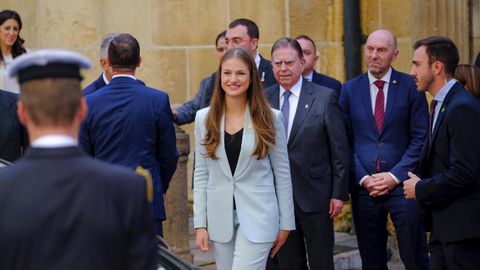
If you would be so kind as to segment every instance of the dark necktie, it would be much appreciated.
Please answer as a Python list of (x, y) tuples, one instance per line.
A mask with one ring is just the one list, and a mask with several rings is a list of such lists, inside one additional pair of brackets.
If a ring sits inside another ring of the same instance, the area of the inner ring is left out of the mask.
[(382, 128), (384, 120), (384, 94), (383, 89), (385, 82), (381, 80), (378, 80), (373, 83), (377, 86), (378, 90), (376, 97), (375, 103), (375, 107), (374, 116), (378, 134), (380, 134), (380, 132)]
[[(430, 104), (429, 113), (429, 133), (428, 135), (430, 139), (431, 139), (431, 138), (433, 131), (433, 123), (435, 112), (435, 108), (437, 104), (437, 101), (433, 99), (432, 99)], [(430, 140), (430, 142), (432, 141)]]
[(284, 122), (285, 130), (288, 137), (288, 130), (289, 116), (290, 106), (289, 101), (289, 97), (291, 94), (291, 92), (289, 91), (285, 91), (283, 94), (284, 99), (281, 111), (284, 117)]

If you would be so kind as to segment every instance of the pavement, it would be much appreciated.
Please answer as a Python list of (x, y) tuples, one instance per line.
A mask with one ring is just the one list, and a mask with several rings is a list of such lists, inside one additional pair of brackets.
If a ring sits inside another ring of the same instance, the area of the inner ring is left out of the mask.
[[(335, 270), (361, 270), (361, 261), (357, 243), (356, 236), (345, 233), (335, 233), (334, 262)], [(192, 219), (190, 217), (189, 222), (190, 248), (194, 258), (194, 264), (206, 270), (216, 270), (214, 254), (213, 253), (213, 247), (210, 248), (208, 252), (203, 252), (195, 247), (195, 236)], [(388, 266), (389, 270), (403, 270), (405, 269), (401, 261), (395, 260), (397, 261), (389, 261)]]

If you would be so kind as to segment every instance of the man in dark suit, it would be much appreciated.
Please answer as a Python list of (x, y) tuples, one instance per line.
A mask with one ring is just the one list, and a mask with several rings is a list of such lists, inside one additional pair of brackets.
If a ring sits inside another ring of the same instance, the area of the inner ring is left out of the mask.
[(426, 236), (422, 226), (421, 213), (418, 206), (403, 197), (402, 182), (408, 178), (407, 172), (415, 169), (418, 164), (421, 149), (424, 143), (428, 126), (427, 105), (425, 95), (417, 92), (414, 82), (409, 75), (394, 70), (391, 66), (398, 54), (396, 39), (390, 31), (378, 30), (369, 35), (365, 48), (365, 54), (368, 72), (361, 75), (345, 83), (341, 93), (340, 104), (345, 116), (352, 146), (351, 169), (351, 196), (353, 217), (363, 269), (387, 269), (387, 242), (388, 234), (386, 226), (388, 213), (395, 227), (401, 259), (407, 269), (428, 269), (428, 256), (426, 248)]
[(0, 159), (12, 162), (20, 157), (28, 145), (28, 135), (25, 129), (19, 121), (17, 114), (17, 105), (16, 105), (18, 97), (16, 94), (6, 91), (0, 90)]
[(98, 78), (98, 79), (93, 82), (82, 90), (82, 92), (85, 96), (93, 93), (99, 89), (107, 85), (111, 81), (112, 77), (112, 70), (108, 63), (108, 48), (111, 41), (118, 33), (108, 33), (103, 39), (101, 43), (100, 50), (100, 59), (99, 61), (103, 71)]
[(226, 43), (228, 48), (242, 48), (250, 52), (256, 64), (262, 84), (264, 89), (276, 84), (275, 78), (273, 74), (271, 63), (258, 53), (259, 39), (259, 29), (255, 22), (248, 19), (241, 18), (233, 21), (229, 24), (226, 35)]
[(313, 40), (309, 36), (305, 35), (301, 35), (295, 38), (299, 43), (301, 45), (305, 61), (303, 76), (305, 78), (309, 81), (314, 83), (334, 90), (335, 90), (339, 99), (340, 95), (342, 84), (337, 80), (333, 78), (315, 71), (314, 68), (318, 60), (317, 49), (315, 44)]
[[(194, 98), (174, 110), (173, 109), (173, 114), (174, 120), (177, 125), (181, 125), (190, 123), (194, 121), (196, 113), (198, 110), (209, 106), (211, 98), (213, 93), (214, 85), (216, 78), (216, 72), (205, 78), (200, 82), (200, 86), (198, 91)], [(218, 34), (216, 38), (215, 43), (217, 54), (219, 59), (221, 59), (227, 50), (225, 39), (226, 31), (222, 31), (222, 32)]]
[(3, 169), (0, 174), (0, 251), (0, 269), (156, 269), (156, 248), (152, 222), (147, 196), (145, 179), (126, 169), (94, 160), (82, 153), (76, 145), (76, 137), (79, 127), (87, 112), (87, 107), (80, 91), (80, 67), (90, 67), (90, 61), (82, 55), (67, 51), (50, 50), (34, 52), (17, 58), (7, 72), (12, 76), (18, 75), (21, 86), (21, 95), (18, 111), (19, 119), (27, 127), (32, 144), (23, 157), (10, 167)]
[(272, 60), (275, 77), (279, 84), (266, 89), (266, 94), (271, 103), (273, 108), (281, 109), (284, 114), (292, 181), (296, 227), (296, 231), (291, 232), (285, 244), (278, 253), (278, 260), (280, 269), (294, 270), (299, 269), (307, 269), (307, 256), (310, 269), (333, 269), (333, 246), (334, 242), (333, 225), (333, 218), (339, 214), (343, 207), (343, 201), (348, 200), (348, 145), (345, 128), (335, 92), (331, 89), (320, 86), (303, 79), (302, 74), (304, 63), (301, 45), (294, 39), (282, 38), (275, 42), (272, 48)]
[(430, 109), (431, 128), (422, 152), (420, 166), (420, 179), (412, 172), (408, 173), (410, 177), (404, 184), (404, 190), (406, 198), (415, 199), (425, 210), (425, 223), (427, 230), (431, 231), (429, 245), (431, 270), (450, 269), (479, 269), (480, 265), (480, 138), (479, 134), (480, 126), (480, 106), (477, 100), (469, 93), (452, 77), (459, 60), (459, 55), (456, 45), (448, 37), (433, 36), (417, 41), (414, 45), (414, 50), (411, 73), (416, 82), (419, 91), (424, 92), (428, 91), (433, 97)]
[(119, 34), (111, 41), (108, 51), (108, 60), (113, 72), (112, 82), (93, 94), (87, 96), (87, 101), (89, 108), (89, 113), (80, 131), (79, 138), (80, 145), (85, 152), (98, 159), (112, 163), (126, 166), (133, 169), (140, 166), (148, 170), (152, 176), (154, 188), (154, 201), (153, 214), (156, 221), (155, 228), (158, 235), (163, 235), (162, 222), (166, 218), (163, 199), (171, 179), (175, 171), (178, 158), (175, 133), (168, 95), (164, 92), (142, 85), (135, 77), (135, 72), (140, 63), (140, 47), (138, 41), (129, 34)]

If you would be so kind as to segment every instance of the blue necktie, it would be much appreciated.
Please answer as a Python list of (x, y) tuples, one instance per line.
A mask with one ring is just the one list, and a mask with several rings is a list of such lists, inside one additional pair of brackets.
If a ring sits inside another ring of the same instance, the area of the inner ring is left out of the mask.
[(288, 130), (289, 116), (290, 106), (289, 101), (289, 97), (291, 94), (291, 92), (289, 91), (285, 91), (283, 94), (284, 99), (281, 111), (284, 117), (284, 122), (285, 130), (288, 137)]

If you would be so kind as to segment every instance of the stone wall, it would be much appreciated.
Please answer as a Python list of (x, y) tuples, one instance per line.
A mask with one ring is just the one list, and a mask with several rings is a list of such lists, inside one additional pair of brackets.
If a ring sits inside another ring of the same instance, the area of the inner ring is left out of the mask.
[[(320, 57), (317, 70), (344, 81), (343, 30), (343, 0), (266, 0), (260, 1), (242, 0), (86, 0), (82, 1), (28, 0), (0, 0), (0, 7), (17, 10), (25, 23), (21, 33), (26, 40), (26, 46), (32, 50), (50, 47), (68, 48), (82, 52), (97, 64), (99, 41), (108, 32), (130, 32), (140, 41), (143, 61), (137, 75), (150, 86), (166, 90), (170, 95), (172, 103), (182, 103), (195, 95), (200, 80), (215, 70), (217, 65), (213, 41), (217, 33), (225, 29), (229, 21), (239, 17), (246, 17), (255, 20), (260, 28), (260, 52), (269, 59), (271, 44), (281, 36), (294, 36), (304, 33), (308, 34), (316, 41)], [(440, 0), (415, 0), (400, 2), (394, 0), (360, 0), (361, 26), (364, 35), (380, 27), (392, 30), (398, 37), (400, 55), (395, 64), (396, 69), (408, 71), (410, 67), (411, 45), (418, 38), (433, 34), (449, 35), (457, 42), (462, 54), (462, 62), (471, 62), (480, 46), (478, 20), (479, 0), (460, 0), (456, 1)], [(85, 85), (95, 79), (101, 71), (98, 64), (94, 69), (85, 73)]]
[[(98, 62), (99, 43), (104, 35), (110, 32), (129, 32), (139, 40), (141, 47), (142, 63), (136, 75), (148, 85), (168, 91), (172, 104), (180, 104), (194, 97), (201, 79), (215, 71), (218, 62), (214, 50), (214, 41), (216, 34), (225, 29), (230, 21), (239, 17), (252, 18), (260, 27), (260, 52), (269, 59), (271, 46), (276, 39), (282, 36), (294, 36), (304, 33), (309, 35), (316, 41), (320, 57), (317, 70), (343, 81), (345, 77), (343, 46), (343, 0), (337, 0), (163, 0), (85, 0), (81, 1), (67, 0), (0, 0), (0, 7), (17, 10), (22, 17), (24, 24), (21, 34), (26, 40), (26, 46), (32, 50), (43, 48), (66, 48), (76, 50), (88, 56), (96, 65), (94, 69), (84, 73), (86, 85), (95, 79), (101, 71)], [(458, 44), (462, 54), (462, 62), (471, 62), (480, 47), (479, 0), (412, 0), (408, 1), (386, 0), (360, 0), (361, 29), (365, 35), (378, 28), (387, 28), (397, 34), (400, 54), (393, 67), (404, 72), (409, 72), (412, 52), (411, 45), (416, 39), (433, 34), (450, 35)], [(192, 125), (185, 125), (187, 132), (192, 135)]]

